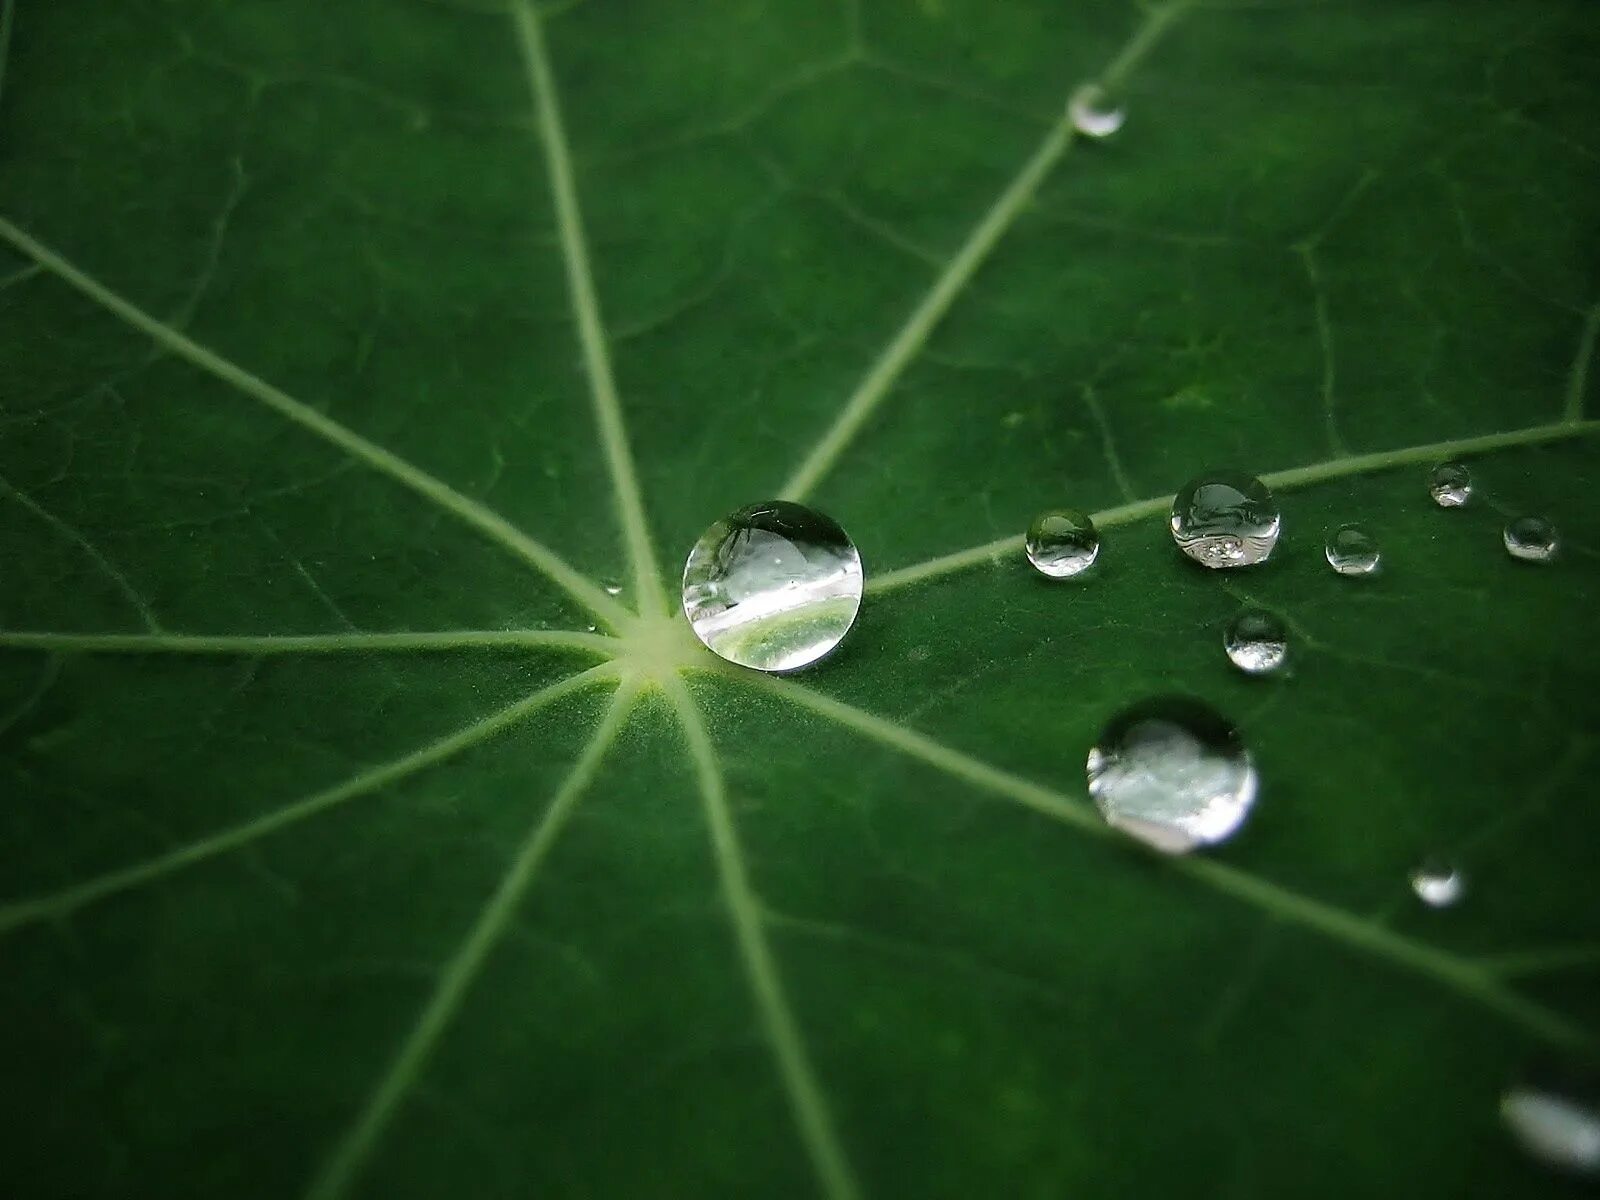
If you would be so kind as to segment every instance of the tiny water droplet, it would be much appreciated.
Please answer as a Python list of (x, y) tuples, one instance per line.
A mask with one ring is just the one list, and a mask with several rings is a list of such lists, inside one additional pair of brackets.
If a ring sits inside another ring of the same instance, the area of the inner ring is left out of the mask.
[(1503, 537), (1505, 548), (1512, 557), (1524, 561), (1543, 563), (1549, 562), (1555, 557), (1559, 543), (1555, 528), (1547, 519), (1535, 516), (1526, 516), (1515, 519), (1505, 527)]
[(597, 633), (597, 625), (593, 624), (588, 624), (586, 627), (586, 631), (591, 634)]
[(814, 663), (839, 645), (857, 618), (864, 590), (864, 573), (858, 550), (843, 529), (825, 514), (792, 502), (767, 501), (743, 507), (711, 525), (691, 549), (683, 573), (682, 604), (694, 634), (712, 651), (728, 661), (768, 672), (794, 671)]
[(1100, 539), (1091, 519), (1079, 511), (1068, 509), (1045, 511), (1034, 518), (1025, 534), (1025, 549), (1028, 560), (1040, 574), (1056, 579), (1077, 576), (1095, 563), (1100, 549)]
[(1363, 576), (1372, 574), (1379, 568), (1381, 556), (1377, 541), (1360, 526), (1346, 523), (1328, 535), (1324, 550), (1326, 561), (1336, 573), (1346, 576)]
[(619, 596), (623, 590), (622, 584), (612, 583), (603, 584), (603, 589), (607, 595), (614, 597)]
[(1177, 854), (1226, 840), (1242, 825), (1256, 798), (1258, 783), (1257, 772), (1236, 728), (1209, 706), (1186, 697), (1160, 697), (1140, 702), (1116, 716), (1102, 731), (1086, 762), (1089, 794), (1108, 823), (1166, 853)]
[(1207, 473), (1188, 482), (1175, 496), (1169, 524), (1174, 541), (1187, 556), (1209, 568), (1220, 569), (1250, 566), (1264, 561), (1272, 554), (1282, 523), (1279, 508), (1269, 489), (1258, 479), (1240, 472), (1223, 471)]
[(1450, 863), (1438, 857), (1429, 857), (1416, 867), (1410, 874), (1411, 887), (1418, 898), (1431, 907), (1440, 908), (1452, 906), (1461, 899), (1465, 891), (1465, 881), (1462, 873)]
[(1456, 461), (1448, 461), (1435, 466), (1429, 474), (1429, 494), (1440, 507), (1451, 508), (1466, 505), (1472, 493), (1472, 484), (1470, 471), (1464, 464)]
[(1260, 609), (1244, 609), (1230, 621), (1224, 633), (1224, 647), (1229, 660), (1240, 670), (1251, 675), (1267, 674), (1278, 670), (1286, 660), (1288, 648), (1288, 634), (1283, 622), (1273, 614)]
[(1584, 1096), (1575, 1089), (1525, 1081), (1512, 1087), (1502, 1097), (1500, 1109), (1503, 1120), (1513, 1136), (1525, 1151), (1548, 1166), (1588, 1177), (1600, 1176), (1600, 1107), (1593, 1096)]
[(1102, 85), (1090, 82), (1083, 85), (1074, 91), (1068, 103), (1068, 118), (1076, 130), (1083, 135), (1099, 139), (1109, 137), (1121, 129), (1126, 119), (1126, 111), (1114, 102)]

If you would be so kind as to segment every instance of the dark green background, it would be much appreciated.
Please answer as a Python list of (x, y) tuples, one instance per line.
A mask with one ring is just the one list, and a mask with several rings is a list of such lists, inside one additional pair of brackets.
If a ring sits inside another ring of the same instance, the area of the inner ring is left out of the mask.
[[(1128, 126), (1110, 142), (1074, 145), (812, 495), (855, 536), (872, 574), (1019, 532), (1039, 507), (1101, 509), (1168, 492), (1211, 462), (1264, 472), (1563, 421), (1594, 394), (1600, 15), (1591, 2), (1239, 3), (1187, 11), (1127, 78)], [(1468, 997), (1466, 988), (1045, 815), (726, 674), (686, 671), (721, 762), (759, 919), (847, 1166), (866, 1196), (1535, 1196), (1569, 1187), (1516, 1152), (1496, 1118), (1499, 1091), (1531, 1060), (1588, 1057)], [(1265, 781), (1252, 822), (1207, 858), (1344, 912), (1381, 945), (1434, 946), (1463, 966), (1552, 949), (1570, 962), (1494, 980), (1585, 1030), (1600, 1029), (1600, 912), (1594, 885), (1600, 530), (1592, 424), (1473, 460), (1479, 491), (1460, 512), (1431, 505), (1422, 462), (1284, 492), (1285, 534), (1270, 565), (1223, 579), (1186, 566), (1155, 517), (1112, 527), (1093, 581), (1049, 587), (1015, 558), (871, 597), (846, 648), (797, 682), (1082, 803), (1083, 754), (1110, 714), (1152, 691), (1199, 694), (1239, 721)], [(579, 347), (530, 81), (511, 19), (487, 0), (19, 0), (0, 97), (0, 214), (154, 317), (489, 507), (637, 605)], [(1054, 124), (1073, 85), (1105, 69), (1148, 14), (1116, 0), (592, 0), (548, 6), (543, 18), (647, 521), (667, 577), (710, 520), (780, 489), (969, 232)], [(0, 1193), (35, 1197), (300, 1195), (351, 1127), (599, 719), (596, 688), (434, 768), (136, 888), (6, 929), (0, 948)], [(351, 1184), (365, 1197), (788, 1196), (819, 1190), (739, 949), (669, 677), (644, 675), (645, 694)], [(499, 544), (143, 334), (5, 240), (0, 259), (0, 624), (6, 631), (263, 634), (605, 626)], [(288, 655), (91, 655), (0, 649), (0, 896), (46, 897), (256, 818), (403, 755), (595, 660), (555, 649)], [(1246, 598), (1284, 611), (1297, 634), (1288, 675), (1248, 681), (1225, 664), (1219, 629)], [(1321, 563), (1322, 530), (1356, 518), (1383, 542), (1383, 574), (1344, 581)], [(1471, 893), (1455, 910), (1424, 910), (1405, 873), (1433, 850), (1463, 863)], [(1564, 552), (1547, 570), (1510, 561), (1498, 530), (1516, 512), (1549, 514)]]

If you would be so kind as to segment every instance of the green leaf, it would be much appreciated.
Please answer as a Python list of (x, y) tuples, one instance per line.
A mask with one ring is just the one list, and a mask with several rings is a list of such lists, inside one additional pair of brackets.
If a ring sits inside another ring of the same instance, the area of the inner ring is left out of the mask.
[[(1126, 2), (514, 0), (172, 0), (11, 7), (1, 115), (0, 714), (6, 1196), (717, 1196), (1538, 1195), (1563, 1189), (1499, 1128), (1498, 1094), (1531, 1061), (1592, 1065), (1600, 1019), (1594, 732), (1600, 725), (1594, 391), (1600, 24), (1587, 3)], [(872, 580), (860, 623), (838, 655), (791, 680), (726, 669), (697, 646), (678, 615), (673, 574), (699, 531), (738, 505), (774, 495), (817, 503), (853, 533)], [(1264, 778), (1255, 815), (1228, 845), (1176, 860), (1149, 855), (1103, 825), (1083, 795), (1084, 753), (1121, 706), (1171, 690), (1202, 696), (1239, 723)], [(1221, 575), (1186, 564), (1161, 526), (1171, 490), (1213, 463), (1258, 471), (1282, 494), (1286, 534), (1269, 565)], [(1051, 586), (1021, 561), (1019, 533), (1036, 510), (1061, 504), (1096, 511), (1106, 544), (1093, 577)], [(1220, 627), (1246, 601), (1278, 610), (1294, 632), (1288, 675), (1247, 680), (1221, 654)], [(1381, 539), (1384, 571), (1343, 580), (1321, 562), (1322, 530), (1353, 519)], [(1102, 143), (1073, 134), (1064, 101), (1091, 79), (1127, 104), (1127, 127)], [(1563, 553), (1547, 568), (1512, 562), (1498, 543), (1506, 519), (1530, 511), (1555, 520)], [(1407, 872), (1429, 852), (1461, 864), (1467, 898), (1433, 911), (1410, 894)], [(1473, 503), (1447, 512), (1428, 501), (1428, 465), (1471, 455)]]

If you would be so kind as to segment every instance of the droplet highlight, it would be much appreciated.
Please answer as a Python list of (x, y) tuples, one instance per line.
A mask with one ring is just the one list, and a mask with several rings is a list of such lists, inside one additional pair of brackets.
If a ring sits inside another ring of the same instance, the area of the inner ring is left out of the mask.
[(1429, 474), (1429, 492), (1435, 503), (1444, 508), (1461, 507), (1467, 503), (1472, 493), (1472, 483), (1470, 471), (1462, 462), (1451, 461), (1437, 464)]
[(735, 664), (769, 672), (792, 672), (813, 664), (834, 649), (848, 633), (859, 613), (865, 582), (860, 555), (847, 533), (831, 518), (805, 506), (785, 501), (767, 501), (742, 507), (709, 527), (690, 551), (683, 574), (682, 605), (694, 633), (712, 652)]
[(1029, 562), (1040, 574), (1053, 579), (1069, 578), (1081, 574), (1094, 564), (1100, 551), (1100, 538), (1091, 518), (1077, 510), (1061, 509), (1041, 513), (1032, 520), (1025, 534), (1024, 547)]
[(1512, 521), (1504, 528), (1503, 539), (1506, 550), (1512, 557), (1522, 561), (1545, 563), (1552, 561), (1558, 552), (1559, 540), (1555, 527), (1545, 518), (1534, 516), (1525, 516)]
[(1434, 908), (1450, 907), (1460, 901), (1465, 893), (1465, 879), (1461, 872), (1449, 862), (1437, 857), (1429, 857), (1414, 868), (1410, 875), (1410, 881), (1413, 892), (1424, 904)]
[(1352, 523), (1341, 526), (1328, 535), (1324, 549), (1326, 561), (1336, 573), (1345, 576), (1364, 576), (1373, 574), (1380, 567), (1381, 555), (1377, 540), (1363, 528)]
[(1585, 1177), (1600, 1177), (1600, 1109), (1592, 1096), (1584, 1096), (1571, 1089), (1536, 1083), (1523, 1083), (1511, 1087), (1503, 1096), (1500, 1107), (1502, 1119), (1513, 1137), (1528, 1154), (1548, 1166)]
[(1254, 764), (1235, 726), (1201, 701), (1183, 697), (1159, 697), (1136, 704), (1112, 719), (1103, 730), (1087, 758), (1088, 791), (1106, 822), (1164, 853), (1178, 854), (1228, 839), (1241, 827), (1255, 801), (1259, 784)]
[(1251, 608), (1240, 611), (1228, 624), (1223, 639), (1225, 653), (1234, 666), (1248, 675), (1265, 675), (1276, 671), (1282, 667), (1288, 655), (1288, 632), (1280, 618), (1264, 610)]
[(1125, 109), (1116, 104), (1104, 87), (1096, 83), (1086, 83), (1075, 90), (1068, 102), (1068, 119), (1079, 134), (1098, 139), (1107, 138), (1119, 131), (1127, 121)]
[(1261, 480), (1242, 472), (1212, 472), (1189, 481), (1175, 496), (1169, 525), (1174, 541), (1187, 556), (1208, 568), (1223, 569), (1251, 566), (1265, 561), (1274, 550), (1281, 527), (1281, 514), (1272, 493)]

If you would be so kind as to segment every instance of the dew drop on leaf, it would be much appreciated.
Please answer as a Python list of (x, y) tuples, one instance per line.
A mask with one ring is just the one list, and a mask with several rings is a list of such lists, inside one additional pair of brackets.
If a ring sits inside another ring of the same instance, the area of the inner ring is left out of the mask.
[(711, 525), (691, 549), (683, 572), (682, 607), (697, 638), (726, 661), (768, 672), (795, 671), (816, 662), (840, 643), (857, 618), (864, 590), (864, 573), (858, 550), (843, 529), (834, 520), (808, 507), (786, 501), (767, 501), (743, 507)]
[(1429, 492), (1436, 504), (1445, 508), (1461, 507), (1467, 503), (1472, 493), (1472, 483), (1469, 469), (1461, 462), (1449, 461), (1434, 466), (1429, 477)]
[(1288, 648), (1288, 634), (1283, 622), (1274, 615), (1262, 609), (1243, 609), (1227, 625), (1223, 638), (1225, 652), (1235, 667), (1247, 674), (1260, 675), (1276, 672), (1286, 660)]
[(1104, 728), (1087, 758), (1087, 775), (1090, 794), (1106, 822), (1163, 852), (1177, 854), (1229, 839), (1241, 826), (1256, 799), (1259, 777), (1236, 728), (1208, 705), (1186, 697), (1159, 697), (1136, 704), (1118, 715)]
[(621, 584), (613, 583), (607, 583), (603, 585), (603, 589), (607, 595), (614, 597), (621, 595), (623, 588)]
[(1554, 526), (1545, 518), (1534, 516), (1526, 516), (1515, 519), (1504, 528), (1503, 537), (1505, 548), (1512, 557), (1524, 561), (1544, 563), (1554, 560), (1558, 547), (1558, 537)]
[(1034, 518), (1025, 534), (1025, 549), (1028, 560), (1040, 574), (1055, 579), (1072, 577), (1084, 572), (1096, 561), (1100, 548), (1100, 539), (1091, 519), (1077, 510), (1062, 509), (1044, 512)]
[(1593, 1099), (1564, 1088), (1529, 1082), (1515, 1085), (1503, 1095), (1500, 1107), (1502, 1118), (1515, 1139), (1528, 1154), (1549, 1166), (1587, 1177), (1600, 1177), (1600, 1108)]
[(1126, 119), (1126, 111), (1114, 102), (1103, 86), (1096, 83), (1085, 83), (1074, 92), (1068, 102), (1068, 118), (1079, 134), (1098, 139), (1107, 138), (1121, 129)]
[(1462, 898), (1465, 892), (1465, 881), (1463, 875), (1454, 865), (1443, 859), (1429, 856), (1411, 872), (1410, 879), (1412, 890), (1421, 901), (1431, 907), (1440, 908), (1452, 906)]
[(1346, 523), (1330, 533), (1324, 547), (1325, 560), (1336, 573), (1345, 576), (1364, 576), (1373, 574), (1379, 568), (1381, 556), (1377, 541), (1361, 526)]
[(1208, 473), (1192, 480), (1175, 496), (1169, 525), (1175, 542), (1190, 559), (1214, 569), (1243, 567), (1263, 562), (1271, 555), (1281, 528), (1280, 510), (1268, 487), (1258, 479), (1240, 472), (1222, 471)]

